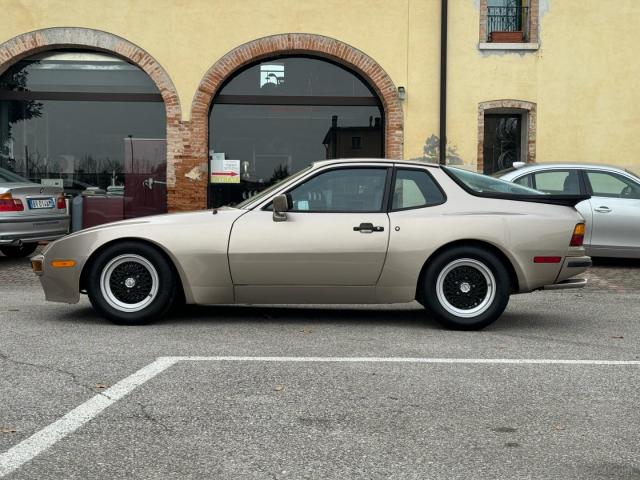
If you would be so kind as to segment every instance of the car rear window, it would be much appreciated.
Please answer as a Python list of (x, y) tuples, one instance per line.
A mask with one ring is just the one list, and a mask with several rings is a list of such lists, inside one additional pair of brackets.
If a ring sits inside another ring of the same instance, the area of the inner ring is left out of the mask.
[(454, 167), (441, 167), (456, 181), (468, 189), (477, 193), (523, 195), (544, 195), (544, 193), (536, 190), (485, 175)]

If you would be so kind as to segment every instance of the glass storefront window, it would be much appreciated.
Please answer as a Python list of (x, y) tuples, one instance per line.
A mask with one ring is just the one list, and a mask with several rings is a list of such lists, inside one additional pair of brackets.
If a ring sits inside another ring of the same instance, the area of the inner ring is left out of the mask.
[(262, 95), (321, 96), (376, 97), (366, 83), (353, 73), (337, 65), (327, 61), (308, 57), (284, 57), (264, 61), (247, 68), (236, 75), (220, 91), (219, 96), (232, 95)]
[(214, 101), (209, 120), (210, 156), (211, 164), (229, 169), (233, 174), (228, 178), (223, 175), (210, 175), (209, 204), (214, 207), (242, 202), (285, 177), (298, 171), (315, 161), (325, 159), (363, 157), (378, 158), (383, 156), (383, 113), (379, 99), (360, 77), (340, 66), (321, 59), (306, 57), (286, 57), (261, 62), (242, 71), (229, 80)]
[[(111, 55), (100, 53), (76, 51), (51, 51), (16, 63), (0, 76), (0, 167), (37, 183), (62, 186), (68, 196), (82, 195), (88, 198), (83, 213), (84, 227), (113, 220), (166, 211), (166, 193), (163, 189), (166, 172), (166, 115), (161, 95), (152, 80), (138, 67)], [(155, 192), (149, 192), (148, 184), (155, 186)], [(152, 177), (156, 182), (147, 182)]]

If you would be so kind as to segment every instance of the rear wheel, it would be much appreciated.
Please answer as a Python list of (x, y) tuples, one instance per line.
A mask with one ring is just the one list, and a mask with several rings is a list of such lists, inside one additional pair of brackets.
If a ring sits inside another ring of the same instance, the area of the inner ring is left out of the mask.
[(172, 267), (164, 256), (152, 246), (136, 242), (121, 242), (108, 247), (97, 256), (89, 267), (87, 287), (88, 296), (94, 308), (100, 313), (115, 323), (125, 325), (136, 325), (145, 324), (162, 317), (171, 306), (176, 294), (176, 280)]
[(0, 247), (0, 251), (6, 256), (12, 258), (22, 258), (31, 255), (36, 249), (38, 245), (37, 243), (24, 243), (18, 246), (4, 246)]
[(425, 305), (435, 316), (438, 322), (448, 328), (463, 330), (473, 330), (480, 329), (492, 323), (502, 314), (508, 303), (510, 292), (510, 284), (509, 275), (502, 261), (494, 254), (478, 247), (467, 247), (461, 246), (445, 251), (432, 261), (426, 270), (423, 285), (423, 298)]

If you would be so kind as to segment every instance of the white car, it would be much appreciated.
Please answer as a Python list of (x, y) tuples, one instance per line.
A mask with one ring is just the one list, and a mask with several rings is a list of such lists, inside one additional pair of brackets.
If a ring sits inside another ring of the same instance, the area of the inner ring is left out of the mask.
[(640, 258), (640, 177), (631, 171), (605, 165), (569, 163), (557, 163), (533, 164), (515, 163), (513, 168), (493, 174), (498, 178), (551, 194), (578, 195), (582, 194), (591, 195), (590, 199), (577, 203), (576, 208), (586, 220), (586, 231), (584, 243), (588, 256)]

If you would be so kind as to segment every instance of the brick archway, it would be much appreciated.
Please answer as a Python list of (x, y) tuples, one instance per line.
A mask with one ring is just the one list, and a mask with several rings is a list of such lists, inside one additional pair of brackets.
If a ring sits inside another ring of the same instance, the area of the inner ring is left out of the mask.
[(174, 189), (169, 189), (169, 203), (179, 209), (188, 209), (190, 205), (184, 204), (183, 193), (185, 189), (189, 189), (189, 198), (187, 202), (196, 201), (200, 205), (205, 205), (206, 199), (206, 175), (201, 175), (197, 186), (185, 176), (206, 162), (208, 147), (208, 124), (210, 107), (216, 94), (224, 81), (240, 69), (252, 63), (275, 55), (292, 54), (308, 54), (334, 61), (361, 75), (369, 84), (380, 98), (384, 113), (385, 137), (385, 155), (389, 158), (403, 158), (403, 116), (402, 107), (395, 85), (389, 76), (378, 63), (361, 51), (335, 39), (318, 35), (294, 33), (269, 36), (246, 43), (230, 51), (216, 62), (207, 72), (201, 82), (192, 102), (191, 111), (191, 142), (180, 163), (176, 165), (176, 183)]
[(520, 113), (526, 116), (526, 150), (525, 148), (526, 157), (525, 162), (535, 162), (536, 156), (536, 136), (537, 114), (537, 108), (535, 103), (522, 100), (506, 99), (501, 100), (495, 100), (478, 103), (478, 126), (477, 171), (482, 173), (484, 169), (484, 133), (485, 113)]
[(147, 52), (121, 37), (102, 31), (85, 28), (67, 27), (54, 27), (30, 32), (20, 35), (0, 44), (0, 75), (11, 65), (24, 58), (43, 51), (64, 48), (71, 48), (91, 50), (114, 54), (127, 60), (139, 67), (151, 78), (159, 90), (164, 102), (166, 114), (167, 157), (167, 179), (175, 178), (173, 171), (175, 159), (179, 157), (183, 149), (181, 132), (182, 128), (180, 102), (175, 86), (164, 68)]

